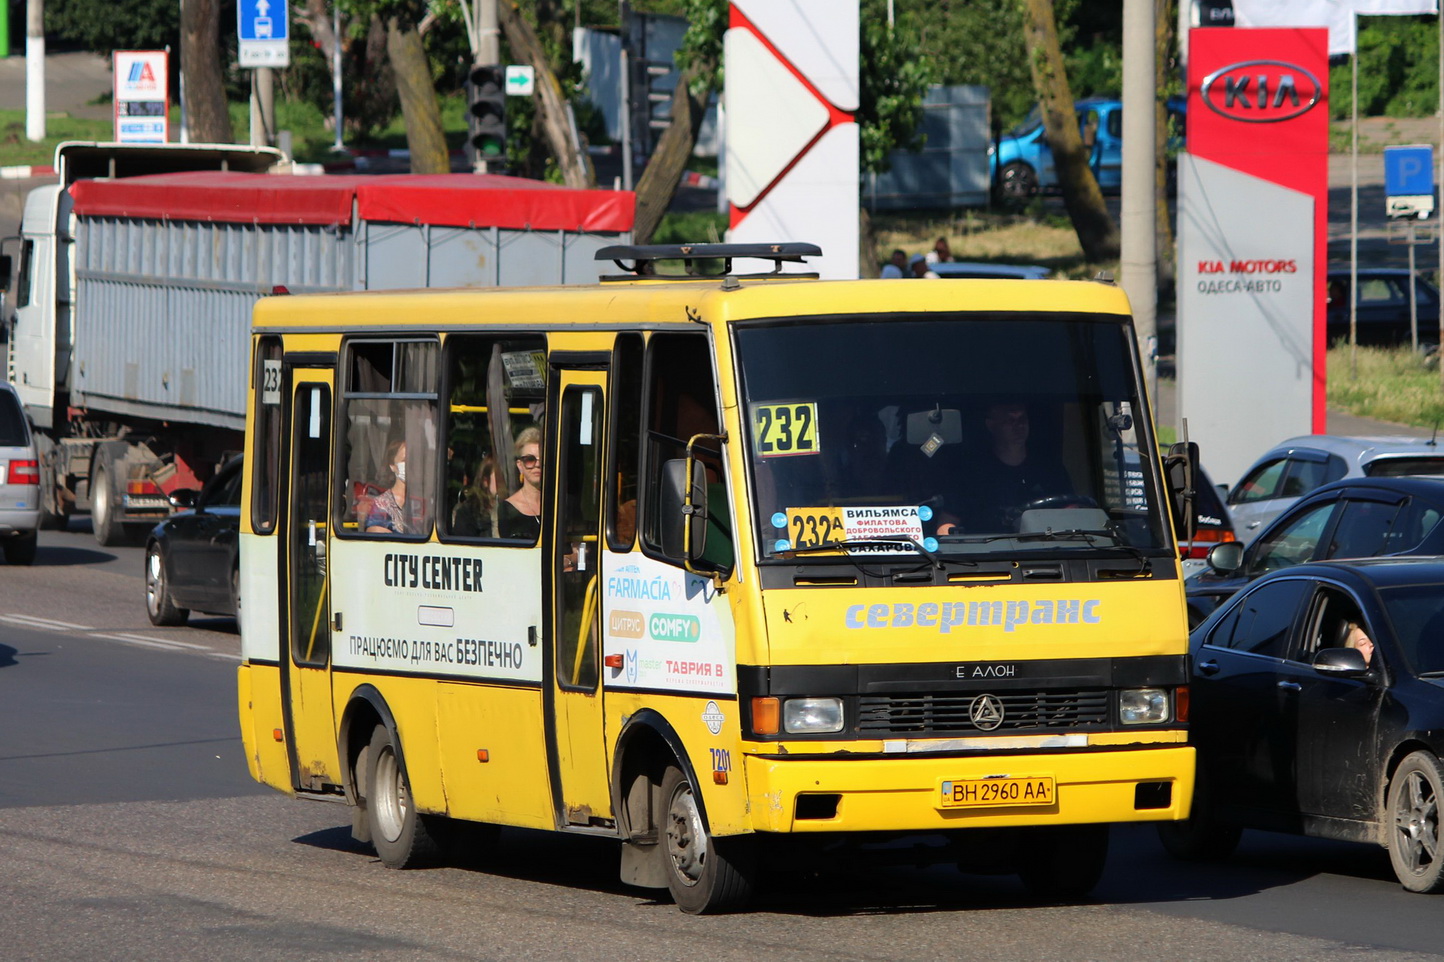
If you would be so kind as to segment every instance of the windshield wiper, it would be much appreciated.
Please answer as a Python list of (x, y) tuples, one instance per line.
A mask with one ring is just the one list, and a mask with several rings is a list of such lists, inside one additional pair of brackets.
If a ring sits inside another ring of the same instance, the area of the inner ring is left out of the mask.
[[(839, 539), (801, 547), (792, 547), (781, 553), (805, 554), (872, 545), (891, 544), (904, 544), (909, 545), (925, 558), (938, 570), (943, 570), (945, 565), (939, 556), (925, 547), (914, 537), (900, 536), (878, 536), (856, 539)], [(844, 550), (843, 555), (852, 559), (852, 555)]]

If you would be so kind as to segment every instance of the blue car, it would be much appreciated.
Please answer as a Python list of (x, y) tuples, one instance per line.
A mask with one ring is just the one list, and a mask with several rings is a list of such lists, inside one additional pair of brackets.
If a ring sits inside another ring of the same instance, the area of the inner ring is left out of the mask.
[[(990, 151), (990, 169), (997, 191), (1006, 200), (1023, 201), (1043, 190), (1055, 189), (1058, 183), (1053, 159), (1046, 137), (1040, 109), (1035, 107), (1019, 125), (1002, 137)], [(1105, 191), (1117, 191), (1121, 185), (1122, 101), (1116, 98), (1092, 97), (1076, 101), (1075, 106), (1083, 142), (1090, 150), (1090, 165), (1101, 189)], [(1184, 111), (1183, 97), (1170, 97), (1167, 106), (1171, 115), (1181, 123)]]

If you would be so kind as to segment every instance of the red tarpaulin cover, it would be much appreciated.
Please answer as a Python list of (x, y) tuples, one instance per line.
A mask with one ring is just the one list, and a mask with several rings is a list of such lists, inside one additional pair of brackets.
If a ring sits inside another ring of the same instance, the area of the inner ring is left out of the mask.
[(353, 200), (360, 220), (516, 229), (621, 232), (632, 229), (636, 195), (627, 191), (577, 190), (523, 178), (476, 174), (294, 176), (215, 171), (200, 171), (75, 182), (70, 188), (77, 215), (273, 224), (339, 225), (351, 223)]

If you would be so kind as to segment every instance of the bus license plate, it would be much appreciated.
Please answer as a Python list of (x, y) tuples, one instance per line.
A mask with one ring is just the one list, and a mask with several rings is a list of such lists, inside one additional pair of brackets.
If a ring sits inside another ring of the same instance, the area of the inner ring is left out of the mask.
[(961, 780), (945, 780), (941, 782), (939, 809), (985, 806), (1043, 806), (1055, 804), (1054, 780), (1052, 776), (1010, 776), (993, 778)]

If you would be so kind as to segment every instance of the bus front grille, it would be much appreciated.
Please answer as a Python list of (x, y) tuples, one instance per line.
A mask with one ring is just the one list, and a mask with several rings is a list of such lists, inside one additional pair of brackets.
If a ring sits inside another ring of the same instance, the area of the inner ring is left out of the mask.
[(859, 700), (859, 732), (930, 734), (987, 731), (1062, 731), (1085, 727), (1105, 726), (1110, 721), (1108, 690), (1076, 690), (1005, 691), (987, 694), (957, 693), (892, 696), (863, 695)]

